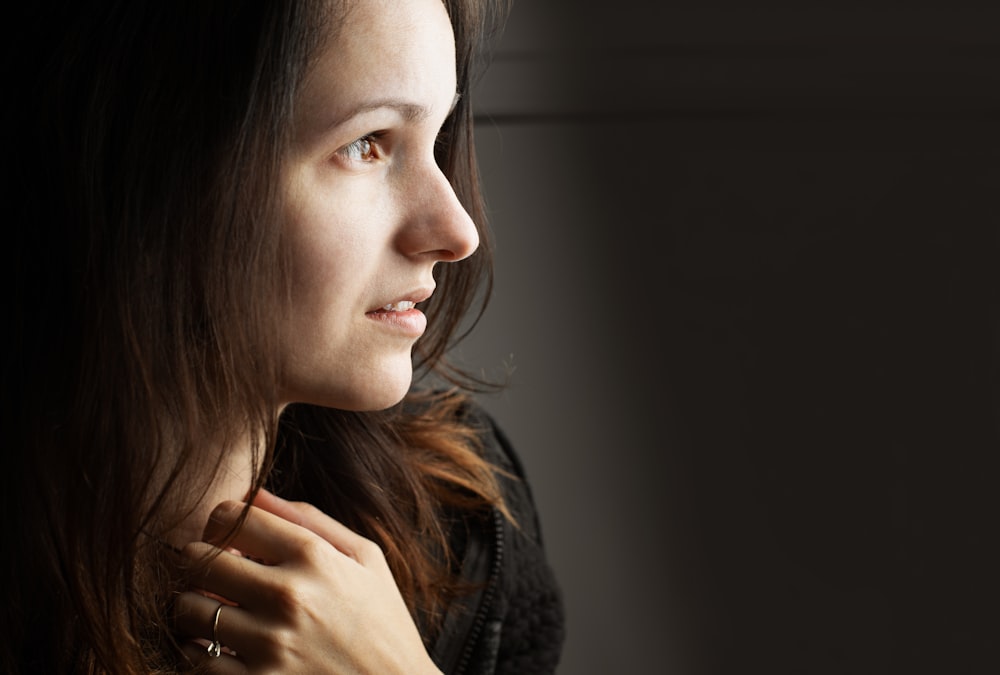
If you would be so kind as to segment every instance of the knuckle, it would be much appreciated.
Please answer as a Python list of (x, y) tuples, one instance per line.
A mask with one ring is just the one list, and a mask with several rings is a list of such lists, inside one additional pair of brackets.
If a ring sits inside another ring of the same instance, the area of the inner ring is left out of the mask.
[(263, 631), (257, 637), (258, 643), (258, 647), (267, 652), (274, 653), (281, 651), (289, 642), (290, 639), (294, 639), (295, 635), (289, 635), (290, 631), (282, 625), (271, 627), (269, 630)]
[(314, 518), (324, 515), (322, 511), (311, 503), (299, 501), (300, 502), (293, 502), (292, 507), (301, 517)]
[(302, 616), (310, 605), (309, 594), (303, 584), (287, 583), (279, 583), (271, 586), (268, 593), (271, 607), (278, 619), (278, 626), (295, 625), (298, 617)]
[(198, 560), (205, 556), (206, 549), (211, 548), (204, 543), (194, 541), (196, 542), (190, 542), (181, 547), (180, 551), (181, 555), (185, 560), (192, 561)]
[(174, 619), (183, 619), (195, 615), (196, 606), (191, 593), (187, 593), (181, 593), (174, 597), (171, 605), (172, 615)]
[(189, 574), (193, 574), (197, 577), (204, 576), (208, 568), (214, 559), (218, 549), (210, 544), (202, 542), (189, 542), (180, 549), (181, 558), (180, 569)]
[(322, 563), (330, 554), (330, 544), (321, 538), (315, 535), (309, 535), (301, 538), (296, 547), (299, 557), (307, 563), (316, 564)]
[(383, 549), (375, 542), (359, 535), (357, 540), (354, 544), (354, 556), (358, 561), (367, 563), (385, 560), (385, 555)]

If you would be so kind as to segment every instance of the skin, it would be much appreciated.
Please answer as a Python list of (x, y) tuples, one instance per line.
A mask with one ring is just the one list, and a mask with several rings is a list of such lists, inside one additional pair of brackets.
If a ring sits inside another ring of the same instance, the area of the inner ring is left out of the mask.
[[(441, 0), (368, 0), (356, 2), (314, 66), (297, 102), (293, 145), (285, 165), (285, 242), (293, 262), (292, 290), (283, 332), (283, 399), (353, 410), (380, 409), (400, 401), (412, 379), (411, 350), (417, 336), (372, 313), (386, 304), (425, 299), (434, 287), (432, 272), (436, 263), (457, 261), (471, 254), (479, 244), (475, 228), (434, 159), (434, 142), (454, 103), (456, 87), (454, 40), (449, 19)], [(178, 631), (192, 639), (185, 652), (194, 664), (207, 662), (213, 673), (438, 673), (405, 606), (379, 547), (307, 504), (289, 503), (265, 491), (255, 499), (248, 520), (231, 545), (239, 550), (223, 551), (198, 583), (199, 591), (182, 593), (176, 601)], [(233, 452), (208, 502), (219, 506), (192, 519), (184, 555), (195, 561), (217, 551), (217, 538), (235, 522), (248, 487), (248, 453)], [(220, 599), (227, 605), (220, 615), (218, 633), (228, 652), (214, 659), (204, 649)]]
[(475, 228), (434, 159), (434, 142), (454, 102), (456, 92), (454, 42), (446, 12), (440, 0), (401, 3), (381, 1), (358, 3), (349, 14), (349, 20), (305, 84), (296, 119), (295, 139), (287, 168), (290, 211), (286, 237), (294, 262), (292, 295), (284, 342), (285, 372), (284, 393), (287, 401), (305, 401), (343, 409), (386, 408), (402, 399), (412, 380), (411, 349), (416, 338), (391, 330), (368, 314), (371, 310), (406, 299), (421, 300), (434, 289), (432, 270), (436, 262), (452, 262), (470, 255), (479, 244)]

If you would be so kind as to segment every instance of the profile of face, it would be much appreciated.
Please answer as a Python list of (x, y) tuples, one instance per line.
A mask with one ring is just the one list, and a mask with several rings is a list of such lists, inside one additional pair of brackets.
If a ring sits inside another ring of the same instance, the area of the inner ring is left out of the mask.
[(375, 410), (393, 405), (404, 396), (412, 380), (411, 348), (425, 329), (426, 317), (413, 305), (428, 298), (435, 286), (432, 271), (436, 263), (455, 262), (472, 254), (478, 245), (477, 230), (435, 161), (434, 150), (439, 132), (454, 104), (457, 87), (454, 36), (443, 0), (354, 0), (309, 73), (295, 105), (293, 142), (284, 167), (285, 221), (283, 235), (291, 263), (291, 295), (282, 326), (282, 396), (285, 402), (305, 402), (351, 410)]

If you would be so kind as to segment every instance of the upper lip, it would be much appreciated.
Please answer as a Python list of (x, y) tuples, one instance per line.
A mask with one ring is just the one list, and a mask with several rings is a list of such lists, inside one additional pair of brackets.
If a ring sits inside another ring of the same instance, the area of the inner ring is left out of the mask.
[(368, 310), (370, 313), (376, 311), (390, 305), (397, 305), (401, 302), (409, 301), (415, 304), (425, 301), (430, 298), (434, 290), (433, 286), (423, 287), (407, 292), (395, 297), (394, 299), (382, 302)]

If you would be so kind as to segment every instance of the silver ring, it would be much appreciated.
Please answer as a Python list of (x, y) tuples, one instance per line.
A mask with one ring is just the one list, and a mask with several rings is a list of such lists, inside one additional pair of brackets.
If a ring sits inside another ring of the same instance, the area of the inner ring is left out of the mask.
[(222, 610), (225, 605), (221, 602), (215, 611), (214, 615), (212, 631), (212, 642), (207, 646), (207, 651), (210, 656), (218, 658), (222, 653), (221, 649), (222, 649), (217, 633), (220, 615)]

